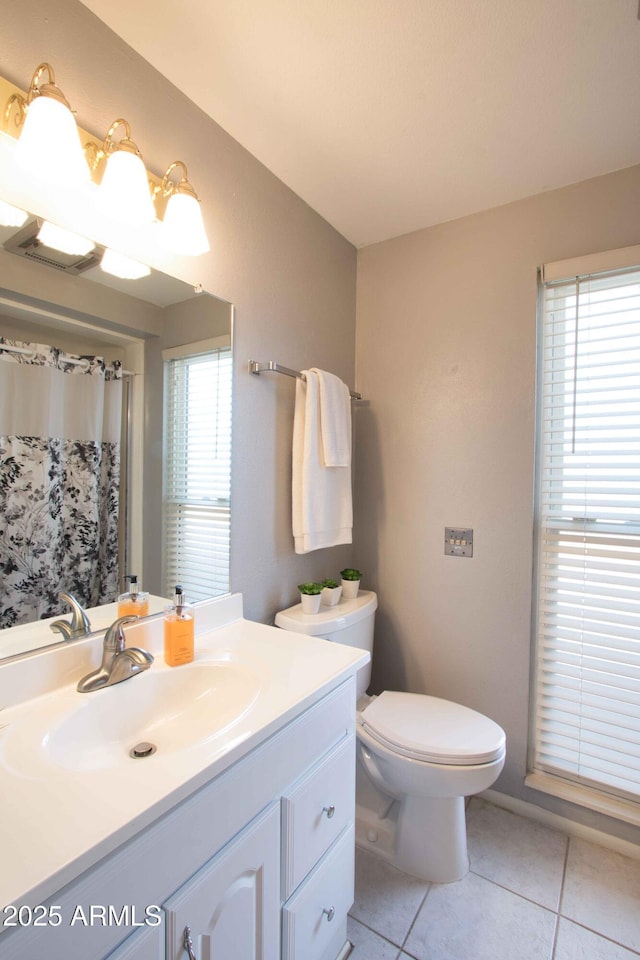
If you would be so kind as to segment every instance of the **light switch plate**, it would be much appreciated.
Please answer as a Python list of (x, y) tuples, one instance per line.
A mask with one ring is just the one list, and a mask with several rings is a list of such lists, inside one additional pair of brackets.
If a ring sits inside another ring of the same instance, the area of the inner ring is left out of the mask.
[(473, 529), (469, 528), (453, 528), (447, 527), (445, 530), (445, 555), (461, 557), (473, 557)]

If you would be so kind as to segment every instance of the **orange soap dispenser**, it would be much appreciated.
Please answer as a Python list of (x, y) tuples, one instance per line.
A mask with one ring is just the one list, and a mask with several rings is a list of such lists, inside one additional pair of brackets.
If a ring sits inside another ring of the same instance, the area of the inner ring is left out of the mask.
[(181, 585), (176, 585), (173, 604), (166, 608), (164, 620), (164, 659), (168, 666), (176, 666), (191, 662), (194, 658), (194, 619), (192, 606), (185, 601)]
[(128, 592), (119, 595), (118, 600), (118, 618), (125, 616), (133, 616), (146, 617), (149, 612), (149, 593), (139, 591), (138, 579), (136, 575), (125, 576), (125, 580), (129, 580), (130, 588)]

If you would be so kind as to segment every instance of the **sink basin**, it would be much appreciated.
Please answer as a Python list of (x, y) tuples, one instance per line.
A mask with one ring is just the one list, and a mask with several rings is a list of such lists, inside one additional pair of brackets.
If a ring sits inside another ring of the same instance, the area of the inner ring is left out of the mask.
[(50, 774), (52, 765), (74, 771), (88, 771), (112, 767), (119, 764), (149, 762), (130, 758), (130, 751), (142, 741), (155, 745), (157, 756), (188, 749), (213, 738), (226, 731), (244, 716), (258, 697), (260, 682), (258, 674), (250, 666), (223, 661), (211, 661), (188, 664), (173, 669), (159, 665), (140, 675), (105, 689), (83, 694), (67, 689), (33, 704), (26, 714), (9, 721), (0, 741), (3, 761), (19, 773), (37, 776), (44, 763)]

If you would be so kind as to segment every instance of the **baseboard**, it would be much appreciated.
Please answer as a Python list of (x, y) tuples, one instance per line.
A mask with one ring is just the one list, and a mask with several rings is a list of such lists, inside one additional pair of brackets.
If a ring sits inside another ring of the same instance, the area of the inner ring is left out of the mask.
[(631, 842), (581, 824), (561, 816), (529, 802), (489, 789), (480, 794), (480, 797), (497, 806), (540, 823), (551, 828), (607, 848), (626, 856), (640, 859), (640, 845)]

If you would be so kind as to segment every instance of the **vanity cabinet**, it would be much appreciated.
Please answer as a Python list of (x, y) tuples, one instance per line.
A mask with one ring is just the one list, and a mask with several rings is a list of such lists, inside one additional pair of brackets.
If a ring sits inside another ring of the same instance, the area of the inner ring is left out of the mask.
[[(50, 899), (64, 920), (58, 927), (14, 929), (0, 935), (0, 960), (183, 960), (189, 960), (183, 933), (188, 926), (196, 960), (336, 960), (346, 943), (346, 914), (353, 900), (355, 699), (355, 683), (352, 676), (304, 711), (284, 719), (259, 745), (187, 795), (151, 824), (125, 838), (117, 849), (101, 858)], [(88, 917), (92, 905), (112, 905), (119, 911), (124, 903), (137, 922), (126, 926), (110, 923), (72, 926), (69, 921), (80, 905)]]
[(155, 928), (148, 928), (132, 934), (113, 952), (109, 954), (108, 960), (165, 960), (165, 940), (162, 928), (159, 926)]

